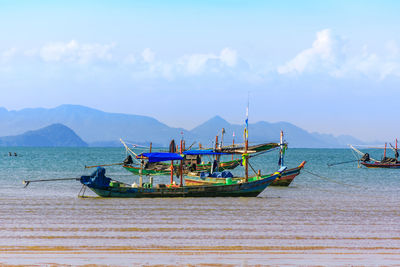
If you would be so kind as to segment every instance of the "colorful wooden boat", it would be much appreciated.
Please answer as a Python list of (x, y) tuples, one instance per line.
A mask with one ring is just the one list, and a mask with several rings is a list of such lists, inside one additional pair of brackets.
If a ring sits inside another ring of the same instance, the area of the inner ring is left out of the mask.
[(83, 186), (87, 187), (99, 196), (109, 198), (115, 197), (120, 198), (159, 198), (164, 197), (168, 198), (177, 197), (256, 197), (269, 185), (276, 179), (280, 177), (285, 168), (283, 168), (272, 174), (254, 178), (249, 178), (249, 182), (241, 182), (229, 184), (219, 185), (182, 186), (179, 186), (160, 184), (154, 187), (150, 184), (144, 184), (144, 186), (138, 187), (133, 187), (128, 184), (113, 180), (105, 176), (105, 169), (99, 166), (96, 171), (90, 176), (83, 176), (79, 179)]
[[(123, 168), (137, 175), (141, 174), (144, 175), (170, 175), (170, 164), (164, 163), (159, 163), (140, 168), (139, 166), (127, 165), (123, 165)], [(184, 165), (183, 170), (184, 174), (195, 171), (196, 172), (210, 171), (212, 163), (208, 163), (198, 164), (192, 164)], [(218, 164), (217, 171), (221, 171), (235, 168), (240, 165), (241, 159), (234, 160), (221, 162)], [(178, 170), (180, 165), (174, 164), (174, 170)]]
[[(248, 146), (247, 154), (248, 152), (248, 154), (261, 152), (264, 151), (270, 150), (274, 148), (279, 147), (279, 144), (277, 143), (262, 143), (264, 144), (260, 144)], [(245, 149), (244, 146), (232, 145), (230, 146), (226, 146), (221, 148), (217, 148), (216, 151), (219, 151), (224, 153), (239, 154), (243, 154)]]
[(380, 161), (376, 161), (378, 162), (361, 162), (359, 163), (368, 168), (400, 168), (400, 163), (384, 163)]
[(398, 159), (399, 155), (398, 151), (397, 138), (395, 141), (395, 148), (391, 143), (390, 145), (392, 148), (394, 152), (395, 158), (387, 157), (386, 158), (387, 143), (385, 143), (384, 150), (384, 154), (382, 159), (378, 160), (371, 158), (369, 154), (368, 153), (364, 153), (354, 147), (354, 146), (350, 145), (350, 149), (351, 148), (357, 153), (362, 156), (359, 160), (359, 163), (364, 166), (368, 168), (396, 168), (394, 169), (400, 168), (400, 162)]
[[(192, 173), (188, 173), (190, 177), (185, 177), (185, 184), (194, 186), (199, 185), (219, 185), (226, 184), (226, 179), (230, 179), (233, 181), (239, 181), (244, 178), (235, 177), (231, 178), (231, 177), (227, 178), (217, 177), (202, 177), (198, 175)], [(296, 176), (299, 175), (301, 170), (304, 166), (306, 162), (307, 161), (303, 161), (298, 167), (290, 169), (286, 169), (286, 170), (282, 172), (282, 174), (280, 178), (273, 181), (270, 185), (271, 186), (289, 186)]]

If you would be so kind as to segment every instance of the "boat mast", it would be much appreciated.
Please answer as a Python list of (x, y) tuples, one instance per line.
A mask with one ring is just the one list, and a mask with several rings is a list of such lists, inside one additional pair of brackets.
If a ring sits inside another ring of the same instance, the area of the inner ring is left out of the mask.
[(384, 160), (386, 157), (386, 153), (387, 143), (385, 143), (384, 154), (384, 158), (383, 156)]
[[(173, 175), (174, 169), (173, 160), (171, 160), (170, 171), (171, 171), (170, 178), (170, 183), (172, 186), (173, 182)], [(172, 141), (171, 139), (169, 150), (170, 153), (174, 153), (176, 152), (175, 147), (175, 143), (174, 138)]]
[[(183, 158), (180, 162), (180, 187), (184, 186), (183, 185)], [(184, 153), (183, 152), (183, 138), (181, 139), (180, 148), (180, 154)]]
[(249, 98), (248, 96), (248, 101), (246, 110), (245, 131), (244, 130), (245, 146), (244, 156), (245, 164), (245, 182), (248, 182), (248, 146), (248, 121), (249, 103)]
[(280, 136), (280, 161), (279, 159), (280, 163), (281, 168), (284, 164), (284, 151), (283, 136), (283, 132), (281, 129)]
[[(232, 146), (232, 149), (234, 149), (235, 142), (234, 138), (235, 140), (235, 133), (233, 132)], [(232, 161), (234, 158), (233, 153), (232, 155)]]
[(222, 128), (221, 138), (221, 142), (220, 146), (222, 149), (223, 145), (223, 138), (225, 133), (225, 129), (223, 128)]

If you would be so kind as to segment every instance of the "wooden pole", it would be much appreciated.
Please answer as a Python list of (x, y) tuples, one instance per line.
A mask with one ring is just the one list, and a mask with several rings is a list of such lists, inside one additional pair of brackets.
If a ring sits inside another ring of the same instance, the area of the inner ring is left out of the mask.
[(225, 129), (223, 128), (222, 127), (221, 140), (221, 144), (220, 146), (222, 149), (223, 145), (223, 138), (225, 133)]
[(150, 153), (152, 152), (152, 142), (150, 142), (149, 154)]
[[(181, 160), (180, 163), (180, 187), (184, 186), (183, 185), (183, 160)], [(182, 152), (183, 146), (183, 141), (181, 138), (180, 149), (180, 154), (182, 154), (183, 150)]]
[(284, 157), (283, 153), (284, 151), (283, 152), (284, 148), (283, 137), (283, 132), (281, 129), (280, 136), (280, 166), (282, 167), (284, 164)]
[(385, 143), (384, 154), (384, 158), (386, 158), (386, 153), (387, 143)]
[(172, 186), (173, 182), (173, 173), (174, 171), (173, 160), (171, 160), (171, 164), (170, 169), (171, 170), (170, 183)]
[[(235, 137), (233, 133), (232, 146), (232, 150), (234, 148), (235, 142), (234, 137)], [(232, 161), (234, 157), (234, 156), (232, 153)]]
[(247, 154), (248, 148), (248, 141), (246, 138), (245, 143), (245, 181), (248, 182), (248, 158)]
[[(215, 151), (219, 150), (218, 149), (218, 136), (217, 134), (215, 141)], [(217, 156), (215, 154), (214, 159), (217, 160)]]
[(143, 181), (142, 173), (143, 171), (143, 160), (142, 158), (140, 165), (140, 172), (139, 183), (139, 187), (142, 187)]

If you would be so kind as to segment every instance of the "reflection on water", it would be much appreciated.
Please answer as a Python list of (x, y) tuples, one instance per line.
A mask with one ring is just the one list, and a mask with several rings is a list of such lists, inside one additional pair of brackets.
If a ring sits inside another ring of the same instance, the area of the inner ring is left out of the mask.
[[(21, 181), (26, 178), (75, 177), (85, 173), (83, 165), (114, 162), (125, 156), (121, 149), (32, 149), (27, 151), (18, 151), (23, 157), (16, 159), (3, 158), (1, 162), (0, 183), (0, 263), (19, 264), (103, 264), (124, 265), (189, 264), (206, 265), (214, 263), (240, 265), (311, 265), (315, 264), (352, 265), (394, 265), (400, 263), (400, 216), (398, 191), (400, 187), (399, 170), (377, 170), (357, 169), (355, 165), (327, 168), (326, 163), (351, 158), (347, 150), (288, 150), (287, 163), (290, 168), (304, 160), (308, 161), (306, 169), (341, 182), (341, 184), (322, 180), (303, 171), (290, 188), (267, 188), (259, 198), (105, 199), (95, 197), (83, 198), (76, 197), (80, 187), (79, 182), (37, 183), (23, 189)], [(267, 155), (254, 161), (255, 168), (266, 168), (265, 172), (276, 167), (276, 155)], [(110, 176), (131, 181), (135, 178), (119, 167), (108, 168)], [(158, 181), (168, 180), (168, 177), (156, 177)]]

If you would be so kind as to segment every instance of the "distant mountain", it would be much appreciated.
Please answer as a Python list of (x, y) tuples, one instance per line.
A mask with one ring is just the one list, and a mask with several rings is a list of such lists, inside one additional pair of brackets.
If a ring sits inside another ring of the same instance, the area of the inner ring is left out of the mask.
[(178, 139), (181, 131), (186, 132), (184, 129), (172, 128), (148, 116), (132, 115), (113, 113), (109, 113), (79, 105), (62, 105), (53, 109), (36, 108), (32, 108), (15, 111), (0, 110), (0, 135), (13, 135), (22, 133), (28, 130), (41, 128), (54, 123), (61, 123), (72, 129), (84, 140), (89, 143), (96, 142), (113, 141), (117, 141), (121, 138), (125, 140), (130, 140), (136, 142), (151, 142), (166, 144), (166, 139), (174, 138)]
[(0, 146), (17, 146), (40, 147), (81, 147), (88, 146), (74, 131), (67, 127), (61, 124), (52, 124), (52, 125), (33, 131), (29, 131), (24, 133), (20, 135), (0, 137)]
[[(55, 123), (60, 123), (70, 128), (91, 146), (120, 146), (119, 139), (142, 145), (148, 145), (151, 141), (154, 146), (168, 146), (171, 139), (180, 140), (183, 133), (187, 147), (194, 142), (199, 142), (206, 146), (211, 146), (215, 141), (215, 136), (219, 134), (219, 143), (221, 139), (221, 129), (225, 128), (224, 144), (232, 144), (233, 133), (235, 133), (235, 143), (243, 142), (243, 135), (244, 125), (231, 124), (219, 116), (215, 116), (191, 130), (170, 127), (151, 117), (145, 116), (114, 113), (109, 113), (79, 105), (62, 105), (53, 109), (37, 108), (32, 108), (15, 111), (10, 111), (0, 107), (0, 135), (16, 135), (33, 129), (37, 129)], [(290, 147), (308, 147), (312, 148), (323, 147), (344, 147), (349, 143), (363, 144), (362, 142), (351, 136), (337, 136), (308, 132), (288, 122), (271, 123), (262, 121), (249, 125), (249, 139), (251, 143), (266, 142), (278, 142), (281, 129), (285, 132), (285, 138), (289, 143)]]
[[(339, 139), (331, 135), (326, 135), (315, 133), (312, 134), (288, 122), (283, 122), (271, 123), (262, 121), (253, 124), (249, 124), (249, 129), (250, 135), (249, 140), (254, 143), (265, 142), (279, 142), (280, 131), (283, 130), (285, 135), (285, 139), (289, 142), (290, 147), (300, 147), (317, 148), (321, 147), (328, 148), (333, 148), (344, 147), (347, 145), (346, 140), (350, 140), (350, 137), (343, 136)], [(221, 129), (225, 128), (224, 144), (232, 144), (233, 134), (235, 132), (235, 142), (243, 142), (244, 125), (240, 125), (230, 124), (219, 116), (216, 116), (207, 121), (190, 131), (195, 139), (205, 144), (210, 144), (215, 141), (215, 135), (219, 134), (221, 137)], [(352, 137), (352, 143), (360, 144), (362, 142)], [(210, 136), (213, 132), (214, 136)]]

